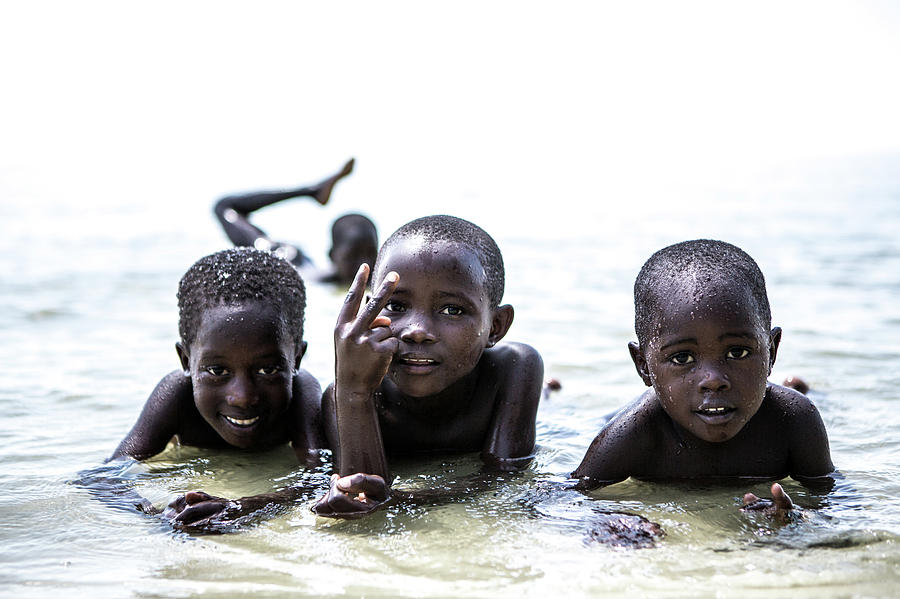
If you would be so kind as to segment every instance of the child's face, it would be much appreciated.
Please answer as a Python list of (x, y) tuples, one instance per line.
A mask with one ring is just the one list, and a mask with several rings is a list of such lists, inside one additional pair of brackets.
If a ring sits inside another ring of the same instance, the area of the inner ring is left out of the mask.
[(706, 290), (702, 292), (682, 290), (671, 294), (662, 302), (655, 330), (648, 347), (638, 349), (645, 362), (645, 370), (641, 370), (640, 357), (632, 350), (638, 369), (647, 384), (652, 384), (662, 407), (675, 422), (697, 437), (709, 442), (721, 442), (733, 438), (758, 410), (763, 400), (779, 337), (776, 329), (771, 333), (763, 328), (755, 301), (750, 294), (742, 290)]
[(423, 243), (419, 238), (401, 239), (388, 249), (380, 265), (373, 288), (377, 288), (387, 272), (394, 271), (399, 274), (399, 284), (381, 315), (391, 319), (391, 332), (400, 342), (387, 376), (404, 394), (415, 397), (425, 397), (437, 394), (474, 370), (485, 348), (500, 339), (492, 329), (494, 314), (485, 290), (485, 272), (477, 256), (469, 249), (454, 243)]
[(192, 380), (195, 405), (202, 416), (225, 441), (234, 446), (244, 448), (265, 444), (268, 435), (283, 425), (285, 411), (291, 403), (293, 371), (299, 366), (300, 356), (290, 341), (284, 341), (283, 324), (276, 310), (267, 304), (250, 302), (234, 305), (220, 305), (204, 311), (196, 337), (187, 352), (179, 345), (179, 350), (184, 368), (189, 371)]

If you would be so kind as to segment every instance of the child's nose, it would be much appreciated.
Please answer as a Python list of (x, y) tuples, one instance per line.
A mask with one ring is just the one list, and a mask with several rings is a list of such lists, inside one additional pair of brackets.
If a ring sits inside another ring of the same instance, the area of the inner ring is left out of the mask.
[(420, 317), (418, 318), (411, 318), (403, 324), (399, 337), (403, 341), (409, 343), (433, 343), (436, 339), (426, 319)]
[(724, 391), (730, 388), (730, 382), (723, 370), (722, 364), (714, 363), (705, 365), (700, 375), (701, 376), (699, 384), (701, 391), (708, 392), (719, 392)]
[(258, 400), (255, 386), (250, 378), (245, 376), (235, 376), (231, 382), (227, 390), (226, 400), (229, 405), (241, 408), (247, 408), (256, 404)]

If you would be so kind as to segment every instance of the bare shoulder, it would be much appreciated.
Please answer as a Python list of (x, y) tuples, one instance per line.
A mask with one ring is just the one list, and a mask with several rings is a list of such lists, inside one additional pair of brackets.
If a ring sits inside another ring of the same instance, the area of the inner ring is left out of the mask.
[(160, 380), (145, 403), (136, 423), (119, 445), (111, 457), (129, 456), (139, 460), (148, 458), (162, 451), (173, 436), (182, 432), (184, 412), (193, 408), (193, 390), (190, 378), (185, 376), (182, 371), (173, 371)]
[(522, 369), (540, 368), (543, 372), (543, 361), (536, 349), (529, 345), (517, 342), (505, 342), (485, 350), (481, 361), (500, 373), (522, 372)]
[(497, 396), (507, 400), (526, 401), (536, 406), (540, 398), (543, 384), (543, 361), (540, 355), (533, 347), (523, 343), (510, 342), (485, 350), (480, 363), (482, 385), (495, 388)]
[(300, 368), (294, 375), (291, 408), (291, 420), (288, 424), (288, 434), (300, 462), (306, 464), (315, 464), (318, 458), (317, 451), (328, 447), (322, 416), (322, 396), (321, 387), (317, 379), (310, 372)]
[(318, 406), (320, 402), (322, 393), (321, 387), (317, 379), (310, 373), (303, 369), (298, 369), (293, 378), (294, 391), (300, 393), (299, 399), (304, 403), (313, 402)]
[(793, 389), (769, 383), (766, 390), (766, 402), (778, 418), (785, 419), (792, 425), (801, 425), (805, 422), (813, 422), (821, 419), (817, 408), (807, 396)]
[(590, 488), (616, 483), (630, 476), (641, 476), (644, 461), (655, 453), (657, 433), (661, 428), (665, 415), (651, 388), (618, 412), (603, 427), (593, 440), (578, 468), (572, 473), (572, 477), (580, 479), (579, 487)]
[(782, 431), (789, 448), (789, 467), (791, 476), (798, 479), (822, 477), (834, 472), (834, 466), (831, 460), (828, 437), (823, 420), (817, 408), (808, 397), (795, 390), (770, 383), (767, 387), (766, 396), (770, 417), (782, 422), (787, 428)]

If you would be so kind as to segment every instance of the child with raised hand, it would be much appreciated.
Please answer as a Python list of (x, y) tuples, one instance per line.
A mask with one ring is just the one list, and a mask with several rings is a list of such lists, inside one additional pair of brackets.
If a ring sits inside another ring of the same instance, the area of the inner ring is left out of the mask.
[(479, 452), (486, 465), (501, 470), (518, 470), (531, 462), (535, 441), (535, 418), (542, 387), (543, 362), (533, 347), (518, 343), (500, 343), (512, 324), (514, 312), (511, 305), (501, 305), (504, 287), (503, 259), (493, 239), (475, 224), (450, 216), (431, 216), (412, 221), (396, 231), (380, 249), (372, 275), (373, 296), (359, 312), (370, 270), (361, 266), (340, 313), (335, 331), (335, 381), (323, 395), (323, 417), (336, 468), (330, 492), (314, 508), (319, 515), (348, 517), (363, 514), (379, 506), (388, 497), (390, 476), (386, 454), (445, 451)]
[[(321, 389), (316, 379), (299, 365), (307, 346), (302, 336), (306, 293), (302, 279), (292, 265), (271, 253), (245, 248), (224, 250), (198, 260), (182, 277), (178, 291), (180, 341), (175, 346), (182, 368), (167, 374), (153, 390), (136, 423), (107, 461), (122, 458), (146, 459), (163, 451), (170, 441), (199, 447), (259, 450), (290, 442), (300, 463), (309, 466), (320, 464), (320, 451), (325, 445), (320, 416)], [(211, 500), (223, 505), (227, 500), (193, 492), (174, 502), (169, 516), (185, 521), (195, 520), (197, 514), (183, 513), (186, 508)], [(193, 511), (216, 511), (212, 505), (197, 505)]]
[[(741, 249), (721, 241), (695, 240), (672, 245), (657, 252), (642, 267), (634, 286), (636, 343), (628, 344), (638, 375), (649, 388), (637, 401), (621, 411), (600, 431), (572, 476), (580, 479), (579, 486), (588, 489), (619, 482), (629, 477), (644, 479), (693, 479), (750, 478), (774, 481), (789, 476), (807, 484), (821, 481), (828, 485), (834, 472), (826, 431), (817, 409), (806, 396), (794, 390), (767, 382), (782, 335), (781, 328), (771, 326), (771, 315), (763, 276), (754, 260)], [(774, 502), (763, 502), (749, 493), (745, 498), (745, 509), (789, 510), (793, 504), (777, 482), (772, 489)]]

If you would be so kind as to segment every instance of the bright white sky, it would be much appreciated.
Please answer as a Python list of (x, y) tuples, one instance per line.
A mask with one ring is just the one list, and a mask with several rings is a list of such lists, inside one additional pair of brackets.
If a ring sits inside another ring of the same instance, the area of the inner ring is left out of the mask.
[(722, 170), (799, 158), (900, 150), (900, 5), (892, 2), (453, 2), (34, 2), (5, 2), (0, 9), (0, 174), (29, 169), (103, 189), (132, 184), (230, 190), (306, 182), (337, 167), (347, 156), (356, 155), (367, 192), (404, 200), (426, 187), (450, 200), (469, 187), (525, 194), (577, 190), (592, 182), (715, 177)]

